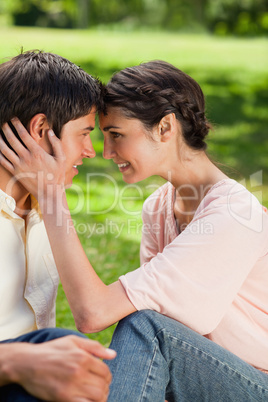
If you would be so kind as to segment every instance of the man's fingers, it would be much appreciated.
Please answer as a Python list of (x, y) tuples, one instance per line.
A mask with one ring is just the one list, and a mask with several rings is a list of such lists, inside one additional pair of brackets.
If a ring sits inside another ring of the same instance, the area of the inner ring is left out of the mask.
[(109, 387), (110, 381), (108, 382), (103, 380), (100, 376), (90, 373), (90, 374), (87, 379), (87, 380), (80, 388), (81, 391), (83, 396), (86, 395), (88, 399), (88, 401), (96, 401), (101, 402), (106, 401), (109, 393)]
[(104, 379), (110, 383), (112, 379), (112, 376), (110, 371), (108, 367), (103, 361), (98, 358), (91, 355), (89, 355), (90, 357), (88, 360), (88, 371), (92, 374), (94, 374)]
[(99, 343), (99, 342), (88, 339), (80, 338), (81, 337), (76, 337), (78, 340), (79, 346), (88, 352), (92, 354), (97, 357), (105, 359), (112, 359), (116, 357), (116, 353), (113, 349), (106, 348)]

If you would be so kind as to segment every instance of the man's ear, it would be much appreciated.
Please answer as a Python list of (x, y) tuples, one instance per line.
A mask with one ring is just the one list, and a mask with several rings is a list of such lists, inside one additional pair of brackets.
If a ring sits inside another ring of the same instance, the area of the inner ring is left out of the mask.
[(158, 126), (159, 133), (161, 142), (166, 142), (170, 140), (176, 132), (178, 128), (178, 122), (174, 113), (170, 113), (162, 118)]
[(46, 118), (45, 114), (39, 113), (32, 117), (32, 118), (29, 123), (28, 129), (31, 136), (32, 136), (35, 141), (41, 145), (45, 140), (46, 143), (46, 135), (50, 127)]

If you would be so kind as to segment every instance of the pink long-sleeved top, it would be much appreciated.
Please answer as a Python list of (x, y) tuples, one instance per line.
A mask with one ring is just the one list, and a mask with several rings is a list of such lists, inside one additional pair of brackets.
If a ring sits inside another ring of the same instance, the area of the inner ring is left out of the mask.
[(143, 232), (141, 246), (141, 267), (119, 278), (129, 298), (137, 310), (151, 309), (173, 318), (232, 352), (245, 361), (259, 369), (268, 372), (268, 215), (257, 199), (240, 184), (230, 178), (219, 182), (208, 191), (196, 211), (193, 219), (183, 232), (178, 232), (174, 212), (175, 188), (169, 183), (164, 184), (146, 200), (143, 209)]

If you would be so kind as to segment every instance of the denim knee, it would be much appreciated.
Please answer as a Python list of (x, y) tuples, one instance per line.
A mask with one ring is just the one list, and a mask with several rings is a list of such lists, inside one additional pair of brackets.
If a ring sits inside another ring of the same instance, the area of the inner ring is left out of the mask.
[(117, 331), (126, 331), (124, 332), (132, 331), (136, 334), (140, 333), (142, 335), (146, 334), (150, 334), (154, 339), (155, 333), (165, 326), (161, 322), (161, 320), (164, 316), (152, 310), (141, 310), (131, 314), (120, 321), (117, 328)]
[(76, 331), (59, 328), (46, 328), (27, 333), (16, 338), (10, 339), (3, 341), (0, 342), (1, 343), (25, 342), (34, 343), (41, 343), (45, 342), (66, 336), (70, 335), (74, 335), (82, 337), (86, 336)]

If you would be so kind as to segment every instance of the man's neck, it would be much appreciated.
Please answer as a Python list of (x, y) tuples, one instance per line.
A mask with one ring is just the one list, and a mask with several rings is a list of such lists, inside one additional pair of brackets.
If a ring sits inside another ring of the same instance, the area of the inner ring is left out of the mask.
[(30, 194), (18, 181), (13, 178), (15, 177), (0, 165), (0, 189), (13, 198), (16, 202), (16, 211), (20, 216), (25, 217), (29, 211), (30, 207)]

